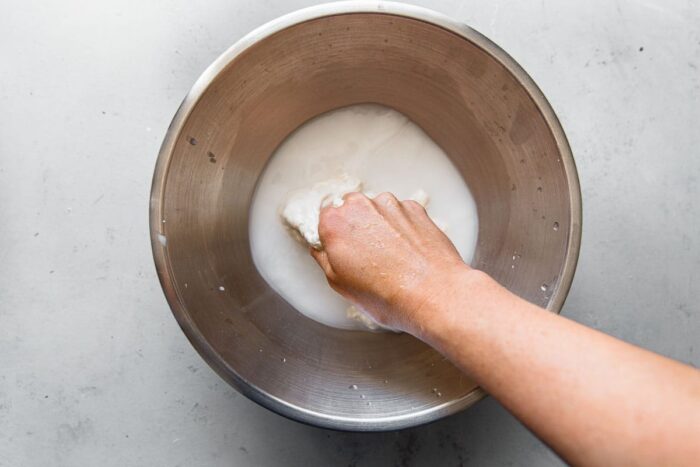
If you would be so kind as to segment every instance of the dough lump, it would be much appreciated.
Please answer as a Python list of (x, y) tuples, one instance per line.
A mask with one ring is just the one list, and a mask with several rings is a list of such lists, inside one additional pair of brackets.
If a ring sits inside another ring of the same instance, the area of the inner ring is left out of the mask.
[(321, 208), (330, 205), (338, 207), (343, 204), (343, 196), (348, 193), (361, 191), (363, 185), (361, 181), (347, 175), (317, 183), (310, 188), (297, 190), (291, 193), (281, 211), (281, 216), (285, 224), (295, 231), (305, 243), (317, 249), (323, 249), (318, 233), (319, 217)]

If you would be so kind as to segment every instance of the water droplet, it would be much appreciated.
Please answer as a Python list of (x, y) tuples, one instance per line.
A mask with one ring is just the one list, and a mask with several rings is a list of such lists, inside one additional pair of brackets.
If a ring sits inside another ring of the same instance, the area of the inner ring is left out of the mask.
[(554, 231), (558, 231), (559, 229), (559, 224), (558, 222), (554, 222), (553, 225), (553, 229)]
[(384, 382), (384, 384), (388, 384), (388, 380), (386, 379), (382, 382)]
[(360, 395), (361, 399), (365, 399), (367, 397), (363, 394)]
[(188, 288), (188, 283), (184, 283), (184, 287), (187, 288)]
[(196, 146), (198, 142), (194, 137), (190, 137), (189, 139), (189, 143), (194, 146), (195, 144)]
[(443, 396), (442, 395), (441, 392), (437, 391), (439, 392), (436, 392), (436, 396), (439, 398)]
[(349, 386), (349, 389), (356, 390), (358, 390), (358, 386), (355, 384), (353, 384)]
[(261, 348), (259, 348), (259, 352), (262, 353), (263, 351), (263, 349)]
[(225, 291), (225, 287), (223, 286), (219, 286), (218, 289), (220, 291)]
[(512, 264), (511, 267), (511, 269), (515, 269), (515, 264)]
[(540, 287), (540, 290), (544, 292), (547, 291), (548, 287), (548, 285), (543, 283)]
[(543, 189), (540, 185), (538, 188), (537, 186), (537, 191), (540, 192), (544, 191), (543, 190)]
[(367, 402), (367, 406), (372, 406), (372, 403), (371, 402)]
[(165, 224), (166, 222), (165, 218), (164, 220), (163, 218), (162, 223)]
[(284, 357), (281, 358), (282, 363), (286, 363), (287, 359)]

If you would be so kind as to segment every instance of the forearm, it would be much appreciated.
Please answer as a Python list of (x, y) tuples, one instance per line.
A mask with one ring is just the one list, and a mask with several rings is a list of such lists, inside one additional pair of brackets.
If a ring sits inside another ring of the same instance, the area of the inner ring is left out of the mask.
[(325, 250), (312, 252), (334, 289), (372, 314), (383, 325), (410, 332), (439, 349), (571, 463), (594, 465), (691, 465), (700, 459), (700, 371), (637, 348), (536, 307), (508, 292), (484, 274), (466, 267), (449, 239), (436, 227), (419, 204), (408, 201), (400, 202), (388, 192), (371, 200), (358, 193), (347, 195), (343, 207), (322, 209), (319, 231)]
[(700, 457), (700, 371), (635, 347), (534, 306), (512, 294), (482, 273), (464, 269), (445, 283), (424, 306), (419, 318), (418, 336), (442, 352), (569, 461), (579, 464), (615, 465), (622, 463), (640, 463), (653, 465), (689, 463)]

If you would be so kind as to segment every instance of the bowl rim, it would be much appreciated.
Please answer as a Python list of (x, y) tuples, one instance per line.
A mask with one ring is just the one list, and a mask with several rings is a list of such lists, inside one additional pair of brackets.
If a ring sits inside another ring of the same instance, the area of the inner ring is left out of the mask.
[(214, 351), (189, 316), (175, 286), (167, 252), (162, 211), (166, 181), (173, 149), (179, 134), (195, 106), (217, 76), (233, 59), (253, 45), (282, 30), (295, 25), (324, 17), (358, 13), (374, 13), (400, 16), (425, 22), (442, 28), (457, 35), (479, 47), (505, 67), (525, 89), (543, 116), (555, 140), (568, 183), (571, 212), (566, 254), (561, 270), (561, 279), (553, 294), (547, 309), (559, 313), (571, 287), (580, 251), (582, 219), (582, 200), (577, 170), (571, 149), (559, 120), (541, 90), (519, 64), (495, 43), (474, 29), (441, 13), (422, 7), (397, 2), (379, 1), (349, 0), (316, 5), (291, 12), (266, 23), (247, 34), (222, 53), (198, 78), (182, 102), (168, 128), (155, 165), (150, 197), (149, 220), (152, 251), (158, 277), (170, 308), (179, 325), (193, 346), (206, 362), (226, 381), (251, 400), (285, 417), (311, 425), (337, 430), (360, 431), (382, 431), (402, 429), (431, 422), (456, 413), (485, 397), (487, 392), (478, 387), (465, 396), (428, 409), (395, 416), (368, 418), (328, 415), (309, 410), (285, 401), (262, 390), (243, 378)]

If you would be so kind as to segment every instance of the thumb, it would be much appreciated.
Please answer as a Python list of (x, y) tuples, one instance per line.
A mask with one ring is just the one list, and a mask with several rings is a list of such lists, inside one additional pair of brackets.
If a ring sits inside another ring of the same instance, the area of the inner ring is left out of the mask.
[(334, 278), (335, 274), (332, 267), (329, 262), (327, 252), (324, 250), (318, 250), (310, 246), (309, 250), (311, 255), (323, 270), (325, 274), (329, 279)]

